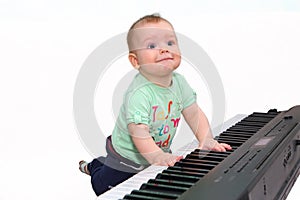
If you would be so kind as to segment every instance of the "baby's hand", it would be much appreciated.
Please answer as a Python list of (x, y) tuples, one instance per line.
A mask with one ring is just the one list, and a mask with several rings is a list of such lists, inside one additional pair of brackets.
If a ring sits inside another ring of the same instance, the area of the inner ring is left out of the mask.
[(157, 156), (156, 157), (154, 161), (153, 165), (168, 166), (174, 166), (175, 163), (183, 158), (183, 156), (179, 156), (170, 154), (171, 153), (165, 153), (163, 152)]
[(210, 150), (215, 151), (225, 152), (227, 150), (231, 150), (232, 148), (231, 146), (225, 143), (220, 143), (217, 141), (213, 139), (207, 139), (201, 144), (200, 144), (198, 148), (206, 150)]

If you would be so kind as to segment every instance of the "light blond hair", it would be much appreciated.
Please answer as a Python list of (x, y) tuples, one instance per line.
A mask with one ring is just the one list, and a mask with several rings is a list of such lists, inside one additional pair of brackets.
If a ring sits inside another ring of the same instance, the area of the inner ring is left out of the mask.
[(133, 30), (139, 26), (141, 24), (153, 23), (157, 23), (161, 21), (164, 21), (170, 24), (173, 29), (173, 26), (169, 21), (164, 18), (161, 17), (159, 13), (155, 13), (150, 15), (144, 15), (146, 16), (142, 17), (133, 23), (128, 32), (127, 37), (127, 43), (129, 51), (132, 52), (132, 47), (133, 33), (132, 29)]

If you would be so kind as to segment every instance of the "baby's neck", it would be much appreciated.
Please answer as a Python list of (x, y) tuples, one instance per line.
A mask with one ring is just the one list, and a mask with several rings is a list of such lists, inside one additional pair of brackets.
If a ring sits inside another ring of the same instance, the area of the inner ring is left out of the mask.
[(166, 76), (154, 77), (155, 76), (146, 75), (142, 73), (141, 73), (147, 80), (161, 87), (162, 87), (166, 88), (171, 86), (172, 84), (172, 75), (173, 75), (172, 73)]

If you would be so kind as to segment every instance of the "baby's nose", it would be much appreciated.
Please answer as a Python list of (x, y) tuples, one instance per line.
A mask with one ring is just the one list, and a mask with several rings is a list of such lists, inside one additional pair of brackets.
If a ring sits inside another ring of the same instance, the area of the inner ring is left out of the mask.
[(160, 54), (167, 53), (169, 53), (169, 50), (164, 48), (161, 48), (160, 50)]

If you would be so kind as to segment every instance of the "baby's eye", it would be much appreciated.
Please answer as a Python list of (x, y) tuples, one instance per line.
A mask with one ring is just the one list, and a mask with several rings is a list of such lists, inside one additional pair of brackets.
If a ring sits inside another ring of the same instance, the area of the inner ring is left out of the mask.
[(171, 46), (175, 44), (175, 42), (173, 41), (168, 41), (167, 44), (169, 46)]
[(149, 43), (147, 47), (148, 49), (152, 49), (156, 48), (156, 44), (152, 43), (150, 45)]

